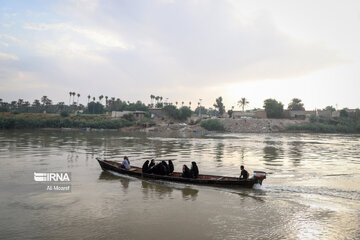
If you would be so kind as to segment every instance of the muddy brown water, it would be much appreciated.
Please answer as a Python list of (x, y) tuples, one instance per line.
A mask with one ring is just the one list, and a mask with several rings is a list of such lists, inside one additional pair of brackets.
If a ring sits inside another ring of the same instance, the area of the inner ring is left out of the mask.
[[(114, 132), (75, 132), (69, 131), (16, 130), (12, 131), (0, 131), (0, 239), (211, 239), (360, 239), (360, 135), (322, 134), (213, 134), (205, 136), (166, 136), (138, 133), (134, 134)], [(234, 176), (239, 175), (239, 167), (242, 163), (250, 173), (255, 170), (267, 171), (267, 177), (262, 186), (254, 189), (225, 189), (152, 181), (145, 181), (101, 170), (95, 158), (100, 156), (110, 160), (120, 160), (125, 155), (129, 156), (132, 165), (141, 166), (144, 161), (153, 158), (160, 160), (174, 160), (175, 170), (180, 171), (182, 165), (195, 160), (198, 164), (201, 173)], [(34, 172), (71, 172), (71, 193), (46, 191), (44, 183), (34, 182)]]

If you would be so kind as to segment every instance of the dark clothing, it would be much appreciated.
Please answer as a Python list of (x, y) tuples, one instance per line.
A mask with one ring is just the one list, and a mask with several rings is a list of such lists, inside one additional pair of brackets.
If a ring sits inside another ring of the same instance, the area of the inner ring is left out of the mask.
[(145, 161), (142, 167), (142, 172), (145, 173), (149, 170), (149, 160), (148, 160), (146, 161)]
[(150, 162), (149, 167), (149, 169), (153, 167), (154, 165), (155, 167), (155, 163), (154, 162)]
[(248, 179), (249, 174), (248, 173), (245, 169), (241, 171), (240, 179)]
[(149, 173), (151, 173), (159, 175), (165, 175), (167, 174), (167, 170), (165, 166), (164, 166), (162, 162), (160, 162), (150, 169), (149, 168)]
[(192, 178), (192, 175), (190, 170), (185, 164), (185, 169), (183, 170), (182, 177), (187, 178)]
[(169, 174), (173, 173), (174, 170), (174, 166), (172, 161), (170, 159), (168, 162)]
[(196, 162), (192, 162), (191, 173), (193, 178), (197, 178), (199, 174), (199, 172)]
[(165, 175), (168, 175), (169, 173), (169, 169), (168, 164), (164, 161), (161, 162), (165, 168)]

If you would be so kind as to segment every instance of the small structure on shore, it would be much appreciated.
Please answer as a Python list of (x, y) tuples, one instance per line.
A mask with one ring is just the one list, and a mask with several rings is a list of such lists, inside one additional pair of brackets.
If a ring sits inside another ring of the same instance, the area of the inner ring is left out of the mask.
[(136, 118), (134, 119), (141, 119), (145, 117), (145, 113), (147, 112), (144, 111), (112, 111), (111, 113), (111, 117), (114, 118), (120, 118), (124, 116), (124, 115), (131, 114)]
[(238, 111), (233, 111), (232, 113), (232, 117), (235, 118), (258, 118), (263, 119), (267, 118), (267, 116), (265, 110), (259, 109), (261, 110), (256, 110)]

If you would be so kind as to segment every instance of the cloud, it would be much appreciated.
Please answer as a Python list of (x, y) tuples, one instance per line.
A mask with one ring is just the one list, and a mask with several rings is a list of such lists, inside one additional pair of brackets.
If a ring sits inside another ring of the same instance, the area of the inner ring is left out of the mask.
[(11, 60), (15, 61), (19, 60), (19, 57), (15, 55), (11, 54), (4, 53), (0, 52), (0, 60)]
[(8, 43), (0, 41), (0, 44), (6, 47), (10, 46), (9, 45)]
[[(274, 80), (294, 78), (313, 74), (318, 71), (348, 63), (348, 59), (336, 50), (316, 41), (305, 41), (281, 30), (273, 20), (270, 12), (259, 12), (246, 15), (234, 10), (234, 5), (228, 1), (160, 1), (104, 1), (100, 4), (96, 1), (61, 1), (42, 9), (52, 9), (49, 13), (37, 18), (17, 19), (17, 26), (23, 26), (17, 32), (15, 39), (22, 39), (21, 48), (15, 52), (21, 59), (14, 69), (21, 72), (34, 71), (38, 80), (53, 86), (73, 89), (83, 94), (99, 91), (103, 94), (118, 96), (122, 98), (147, 98), (150, 93), (181, 99), (199, 95), (212, 98), (228, 86), (235, 83)], [(2, 42), (12, 41), (6, 36)], [(32, 8), (33, 13), (38, 9)]]
[(59, 34), (69, 32), (75, 33), (90, 40), (99, 45), (104, 47), (111, 48), (118, 48), (126, 50), (131, 48), (132, 46), (128, 44), (121, 40), (121, 37), (116, 34), (112, 33), (108, 31), (88, 29), (73, 25), (65, 23), (51, 24), (42, 23), (28, 24), (28, 23), (24, 25), (24, 28), (28, 30), (41, 31), (46, 31), (53, 30), (58, 32)]
[(0, 39), (10, 40), (14, 42), (20, 42), (16, 37), (6, 34), (0, 34)]
[(232, 4), (220, 2), (185, 1), (168, 3), (161, 1), (139, 4), (135, 2), (127, 4), (116, 2), (108, 2), (96, 6), (96, 11), (81, 10), (77, 3), (72, 9), (71, 4), (66, 6), (72, 13), (75, 9), (80, 13), (73, 16), (85, 25), (100, 26), (105, 31), (126, 36), (127, 41), (132, 43), (137, 47), (128, 53), (117, 52), (109, 53), (100, 53), (132, 77), (128, 80), (140, 81), (145, 86), (175, 84), (179, 86), (186, 86), (190, 84), (194, 86), (217, 85), (220, 81), (224, 84), (242, 81), (252, 81), (268, 79), (285, 79), (310, 74), (316, 71), (347, 63), (346, 59), (335, 50), (315, 42), (303, 42), (280, 31), (272, 20), (270, 14), (260, 13), (251, 17), (239, 15), (232, 8)]

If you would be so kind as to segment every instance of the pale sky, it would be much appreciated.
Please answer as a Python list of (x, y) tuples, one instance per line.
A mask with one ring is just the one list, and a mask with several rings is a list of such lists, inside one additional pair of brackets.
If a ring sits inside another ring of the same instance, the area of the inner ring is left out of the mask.
[(184, 0), (122, 1), (118, 0), (90, 1), (85, 0), (51, 1), (12, 1), (0, 0), (0, 97), (5, 101), (24, 99), (31, 102), (46, 95), (56, 103), (61, 101), (68, 103), (70, 90), (81, 94), (80, 102), (86, 104), (88, 94), (97, 97), (101, 95), (132, 101), (139, 100), (149, 104), (151, 94), (162, 96), (170, 102), (192, 102), (193, 110), (200, 98), (205, 106), (212, 106), (217, 96), (222, 96), (227, 109), (232, 108), (242, 96), (250, 101), (248, 108), (262, 107), (264, 99), (274, 98), (282, 102), (286, 107), (293, 97), (302, 99), (307, 109), (322, 108), (328, 105), (353, 108), (360, 108), (360, 1), (303, 0), (299, 1), (285, 0), (281, 1), (201, 0), (188, 1)]

